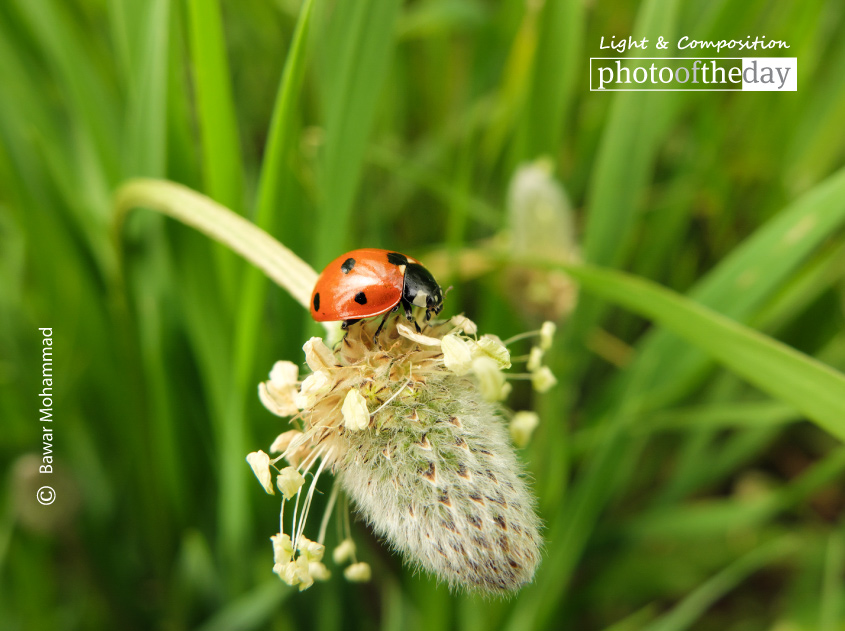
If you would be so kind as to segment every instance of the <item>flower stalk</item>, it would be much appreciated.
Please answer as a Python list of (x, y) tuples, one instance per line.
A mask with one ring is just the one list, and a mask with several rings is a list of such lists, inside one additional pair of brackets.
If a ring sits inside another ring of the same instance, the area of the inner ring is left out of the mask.
[(180, 184), (164, 180), (139, 178), (128, 181), (118, 189), (115, 199), (115, 230), (118, 235), (128, 211), (135, 207), (150, 208), (193, 227), (215, 240), (229, 247), (260, 269), (271, 279), (286, 290), (302, 305), (307, 309), (313, 287), (318, 275), (311, 267), (278, 241), (252, 223), (209, 198)]

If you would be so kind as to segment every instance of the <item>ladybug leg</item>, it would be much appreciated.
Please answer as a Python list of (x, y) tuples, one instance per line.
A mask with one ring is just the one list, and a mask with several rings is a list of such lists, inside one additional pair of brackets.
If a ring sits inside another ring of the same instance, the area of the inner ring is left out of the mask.
[(404, 299), (401, 302), (404, 312), (406, 319), (414, 324), (417, 333), (421, 333), (421, 330), (416, 320), (413, 316), (411, 303)]
[(386, 313), (374, 334), (373, 341), (374, 346), (381, 348), (378, 342), (378, 337), (384, 326), (388, 318), (392, 313), (396, 308)]

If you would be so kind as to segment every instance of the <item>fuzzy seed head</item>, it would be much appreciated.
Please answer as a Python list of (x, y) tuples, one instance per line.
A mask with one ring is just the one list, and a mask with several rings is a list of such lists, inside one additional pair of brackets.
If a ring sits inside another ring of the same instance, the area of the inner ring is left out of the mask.
[[(375, 345), (372, 337), (379, 322), (363, 321), (352, 326), (333, 352), (316, 337), (304, 345), (307, 363), (314, 372), (303, 381), (296, 397), (299, 429), (276, 439), (293, 469), (312, 466), (319, 458), (370, 525), (415, 567), (429, 571), (452, 586), (494, 595), (508, 593), (531, 581), (540, 559), (540, 524), (533, 499), (513, 449), (499, 402), (510, 389), (502, 370), (510, 364), (510, 353), (495, 335), (475, 339), (475, 325), (466, 320), (427, 323), (420, 334), (395, 317), (387, 321)], [(299, 555), (278, 557), (274, 571), (292, 585), (308, 585), (323, 572), (312, 564), (322, 562), (323, 547), (300, 536), (293, 544)], [(349, 581), (369, 580), (371, 571), (367, 563), (353, 563), (343, 571)], [(341, 543), (332, 555), (339, 564), (355, 558), (352, 540)], [(299, 490), (299, 486), (282, 490), (287, 499)]]
[[(580, 249), (576, 240), (574, 212), (563, 188), (553, 175), (553, 166), (548, 160), (541, 160), (521, 165), (514, 174), (509, 187), (507, 220), (510, 249), (516, 259), (527, 256), (565, 263), (578, 262), (581, 258)], [(577, 287), (570, 278), (557, 271), (544, 272), (534, 269), (514, 266), (504, 275), (507, 287), (517, 307), (533, 317), (559, 319), (571, 313), (577, 302)]]
[(420, 395), (388, 412), (392, 420), (416, 411), (420, 421), (402, 427), (394, 421), (385, 421), (385, 431), (351, 437), (339, 478), (345, 491), (353, 498), (374, 529), (416, 565), (433, 572), (453, 586), (463, 586), (487, 593), (499, 593), (514, 589), (530, 581), (539, 560), (539, 522), (534, 512), (534, 505), (495, 406), (483, 398), (469, 379), (451, 375), (430, 383)]

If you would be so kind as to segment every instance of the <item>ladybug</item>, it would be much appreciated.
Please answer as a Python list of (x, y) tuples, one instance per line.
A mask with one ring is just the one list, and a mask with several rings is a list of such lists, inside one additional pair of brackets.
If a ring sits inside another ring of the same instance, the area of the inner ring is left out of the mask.
[(421, 329), (412, 316), (412, 306), (426, 309), (426, 321), (443, 309), (443, 292), (431, 273), (417, 260), (400, 253), (387, 250), (367, 248), (350, 251), (329, 263), (321, 273), (312, 292), (310, 309), (312, 317), (317, 321), (344, 321), (343, 329), (362, 319), (386, 314), (373, 338), (377, 338), (389, 314), (402, 306), (406, 317), (415, 324), (418, 333)]

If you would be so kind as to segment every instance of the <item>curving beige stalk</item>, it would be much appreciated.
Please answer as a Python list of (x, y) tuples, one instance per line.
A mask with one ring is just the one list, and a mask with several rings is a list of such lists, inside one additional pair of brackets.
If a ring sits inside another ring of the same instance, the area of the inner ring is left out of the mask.
[(143, 207), (155, 210), (191, 226), (235, 251), (264, 272), (275, 282), (290, 293), (304, 307), (308, 309), (312, 291), (318, 275), (309, 265), (271, 236), (246, 219), (211, 199), (185, 186), (167, 180), (151, 179), (133, 179), (121, 186), (115, 195), (116, 227), (118, 232), (126, 215), (133, 207)]

